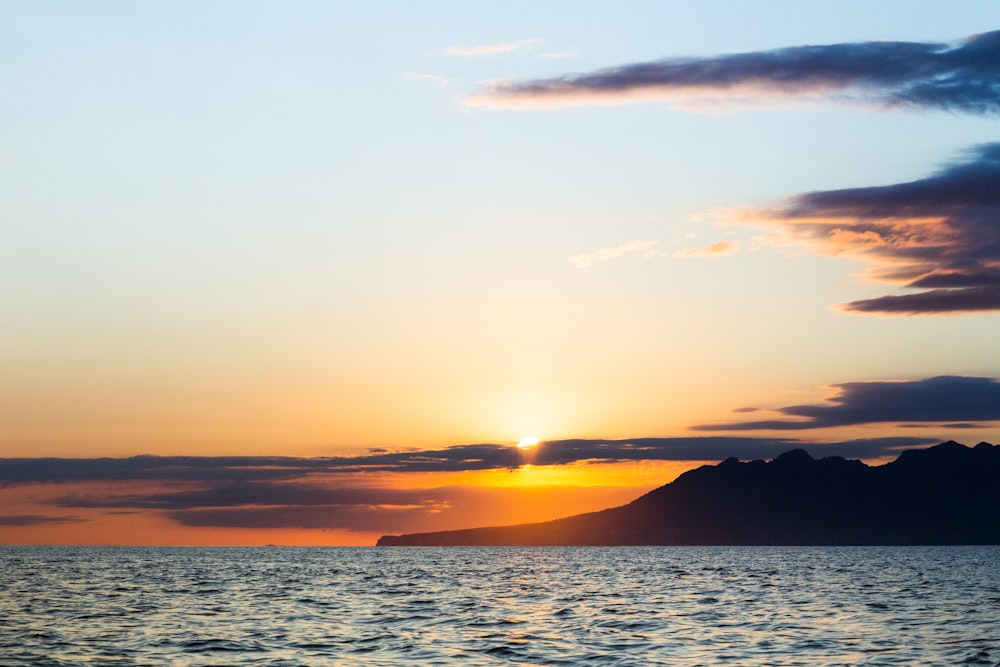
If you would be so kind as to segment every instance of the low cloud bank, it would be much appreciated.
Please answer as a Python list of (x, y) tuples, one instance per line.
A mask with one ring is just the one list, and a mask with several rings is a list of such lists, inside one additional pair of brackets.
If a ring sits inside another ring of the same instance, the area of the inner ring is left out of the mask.
[[(253, 485), (280, 482), (306, 482), (319, 476), (389, 472), (398, 473), (475, 471), (519, 468), (525, 461), (525, 453), (512, 444), (466, 444), (431, 450), (413, 450), (376, 453), (353, 457), (310, 458), (253, 456), (235, 457), (141, 456), (117, 459), (104, 458), (90, 459), (39, 458), (0, 459), (0, 485), (35, 483), (157, 481), (228, 484), (242, 493), (254, 489)], [(675, 461), (712, 461), (734, 456), (743, 459), (770, 458), (795, 447), (808, 447), (819, 454), (869, 458), (890, 455), (903, 448), (932, 444), (927, 438), (893, 437), (818, 443), (792, 438), (778, 439), (728, 436), (613, 439), (568, 439), (543, 442), (531, 454), (533, 465), (560, 465), (580, 462)], [(305, 497), (315, 491), (306, 484), (295, 491)]]

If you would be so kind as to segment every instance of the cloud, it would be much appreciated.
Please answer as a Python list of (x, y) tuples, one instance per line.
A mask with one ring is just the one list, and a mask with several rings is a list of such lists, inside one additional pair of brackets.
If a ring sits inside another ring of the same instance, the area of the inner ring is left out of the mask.
[[(322, 476), (371, 472), (447, 472), (517, 468), (522, 464), (521, 453), (513, 444), (454, 445), (443, 449), (380, 453), (358, 457), (310, 458), (278, 457), (135, 457), (120, 459), (0, 459), (0, 484), (149, 481), (166, 481), (177, 483), (212, 484), (216, 494), (222, 489), (240, 502), (252, 503), (273, 493), (279, 482), (285, 499), (296, 504), (360, 503), (359, 489), (343, 489), (333, 492), (329, 488), (312, 486), (307, 481)], [(582, 461), (695, 460), (713, 460), (735, 455), (742, 458), (759, 458), (804, 445), (797, 439), (767, 439), (728, 437), (682, 437), (678, 438), (598, 439), (576, 439), (549, 441), (542, 444), (535, 453), (535, 465), (557, 465)], [(849, 449), (857, 455), (878, 456), (896, 448), (931, 443), (925, 438), (882, 439), (823, 444), (826, 449)], [(198, 505), (220, 498), (201, 497), (198, 491), (185, 491), (185, 495), (170, 494), (171, 501)], [(158, 496), (145, 495), (148, 507), (181, 507), (164, 504)], [(84, 506), (74, 501), (66, 506)]]
[(692, 461), (721, 460), (733, 456), (744, 460), (773, 458), (788, 450), (807, 446), (822, 456), (834, 456), (872, 458), (898, 454), (900, 450), (930, 444), (934, 441), (925, 438), (891, 437), (829, 442), (807, 442), (797, 439), (767, 439), (748, 437), (686, 437), (658, 438), (654, 437), (616, 440), (574, 439), (545, 443), (537, 454), (536, 465), (551, 465), (585, 461), (615, 462), (649, 460), (678, 461)]
[(450, 46), (443, 51), (448, 55), (464, 57), (476, 57), (508, 53), (519, 50), (539, 41), (540, 40), (534, 38), (511, 42), (490, 44), (471, 46)]
[(200, 527), (342, 529), (358, 531), (399, 530), (416, 521), (429, 519), (440, 513), (477, 503), (477, 496), (491, 493), (463, 487), (444, 487), (427, 489), (351, 488), (294, 482), (245, 483), (224, 481), (197, 489), (144, 493), (122, 493), (114, 489), (72, 494), (54, 499), (51, 504), (65, 508), (132, 508), (138, 510), (162, 510), (167, 517), (185, 526)]
[(888, 295), (876, 298), (856, 301), (842, 306), (845, 311), (858, 313), (905, 314), (904, 315), (986, 311), (1000, 310), (1000, 288), (975, 287), (957, 290), (936, 290), (910, 295)]
[(578, 268), (588, 268), (593, 265), (598, 263), (615, 259), (631, 253), (651, 250), (659, 242), (654, 240), (636, 240), (612, 247), (607, 247), (588, 253), (583, 253), (574, 255), (568, 259), (572, 263)]
[(467, 98), (467, 105), (495, 108), (551, 108), (574, 105), (607, 104), (654, 100), (673, 101), (690, 106), (708, 103), (750, 105), (777, 99), (836, 102), (885, 108), (924, 108), (976, 114), (996, 114), (1000, 107), (1000, 30), (967, 37), (954, 44), (886, 41), (802, 46), (701, 58), (677, 58), (637, 63), (586, 73), (540, 79), (498, 82), (481, 89)]
[(210, 507), (277, 506), (311, 507), (316, 506), (333, 507), (374, 506), (409, 507), (439, 504), (447, 499), (428, 497), (429, 489), (397, 489), (377, 487), (355, 487), (295, 481), (279, 482), (238, 482), (220, 480), (202, 488), (132, 494), (115, 493), (111, 494), (78, 493), (61, 496), (52, 503), (63, 508), (124, 508), (182, 510)]
[(871, 280), (901, 284), (905, 288), (926, 290), (912, 294), (888, 295), (840, 305), (845, 312), (893, 314), (945, 314), (1000, 310), (1000, 143), (979, 146), (967, 151), (963, 159), (926, 178), (892, 185), (811, 192), (792, 197), (776, 209), (747, 209), (737, 215), (733, 222), (746, 225), (762, 225), (776, 231), (768, 237), (768, 243), (802, 246), (819, 254), (844, 256), (865, 261), (871, 266), (866, 276)]
[(739, 250), (741, 244), (737, 241), (731, 241), (723, 240), (705, 247), (697, 249), (686, 249), (675, 252), (673, 256), (679, 258), (700, 258), (713, 259), (734, 254)]
[[(142, 456), (126, 458), (68, 459), (54, 458), (22, 459), (0, 459), (0, 486), (18, 484), (90, 482), (165, 482), (212, 489), (212, 494), (228, 494), (239, 504), (270, 498), (280, 486), (283, 500), (296, 504), (325, 504), (374, 502), (383, 496), (363, 498), (357, 488), (330, 489), (327, 481), (318, 486), (313, 481), (338, 476), (358, 480), (366, 473), (454, 472), (484, 470), (515, 469), (523, 465), (522, 453), (513, 443), (457, 445), (435, 450), (417, 450), (375, 453), (353, 457), (306, 458), (253, 456), (239, 457), (174, 457)], [(879, 457), (903, 448), (933, 443), (927, 438), (882, 438), (821, 443), (791, 438), (711, 437), (630, 438), (626, 439), (567, 439), (542, 442), (532, 453), (534, 465), (560, 465), (585, 461), (610, 462), (653, 460), (680, 461), (720, 460), (734, 455), (740, 458), (769, 458), (794, 447), (818, 447), (841, 456)], [(145, 507), (178, 508), (224, 500), (218, 496), (200, 496), (201, 490), (187, 490), (164, 497), (144, 493)], [(86, 506), (72, 496), (65, 496), (68, 507)], [(955, 417), (949, 421), (981, 418)]]
[(956, 376), (940, 376), (916, 381), (888, 381), (852, 382), (833, 385), (837, 392), (822, 405), (799, 405), (780, 408), (776, 412), (793, 419), (776, 419), (697, 425), (692, 430), (705, 431), (799, 430), (855, 425), (900, 422), (909, 427), (916, 425), (941, 424), (949, 428), (968, 428), (976, 426), (965, 422), (989, 422), (1000, 421), (1000, 382), (992, 378)]
[(51, 504), (65, 508), (131, 508), (139, 510), (161, 510), (170, 518), (185, 526), (198, 527), (341, 529), (360, 531), (400, 529), (420, 518), (426, 518), (467, 502), (463, 486), (426, 489), (399, 489), (376, 487), (336, 487), (336, 482), (304, 483), (298, 481), (251, 483), (222, 481), (196, 489), (140, 493), (123, 493), (114, 489), (70, 494), (54, 499)]
[(570, 486), (508, 487), (445, 486), (433, 488), (361, 488), (345, 489), (314, 484), (303, 490), (300, 483), (270, 483), (254, 487), (225, 482), (195, 490), (131, 493), (105, 485), (48, 501), (52, 505), (118, 513), (122, 507), (134, 508), (136, 513), (155, 514), (185, 526), (264, 529), (273, 528), (350, 530), (360, 532), (385, 532), (467, 527), (485, 522), (502, 524), (523, 521), (525, 516), (537, 516), (539, 512), (555, 519), (561, 507), (586, 507), (588, 511), (630, 501), (640, 492), (628, 487), (574, 487)]
[(0, 526), (17, 526), (21, 527), (26, 526), (80, 522), (85, 520), (79, 517), (66, 515), (60, 516), (55, 516), (31, 514), (23, 515), (0, 515)]
[(450, 80), (443, 76), (433, 74), (425, 73), (408, 72), (403, 75), (404, 80), (413, 81), (425, 81), (440, 86), (446, 86), (450, 84)]

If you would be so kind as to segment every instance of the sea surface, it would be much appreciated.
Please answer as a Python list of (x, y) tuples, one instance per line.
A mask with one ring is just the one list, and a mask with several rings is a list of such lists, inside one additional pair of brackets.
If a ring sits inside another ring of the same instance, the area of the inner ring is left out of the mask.
[(406, 548), (316, 548), (0, 547), (0, 666), (57, 665), (503, 665), (1000, 665), (1000, 547), (892, 547)]

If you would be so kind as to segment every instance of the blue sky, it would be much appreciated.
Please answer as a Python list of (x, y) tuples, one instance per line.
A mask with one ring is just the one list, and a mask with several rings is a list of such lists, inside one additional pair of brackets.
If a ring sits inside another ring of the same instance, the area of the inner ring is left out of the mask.
[(0, 398), (0, 543), (371, 544), (382, 533), (540, 520), (621, 504), (691, 468), (727, 457), (768, 458), (795, 447), (879, 463), (904, 449), (952, 439), (970, 444), (1000, 439), (1000, 240), (1000, 156), (996, 127), (1000, 104), (1000, 6), (995, 2), (756, 2), (90, 2), (25, 2), (0, 5)]
[[(915, 7), (907, 2), (503, 3), (34, 3), (0, 7), (2, 80), (7, 100), (0, 111), (3, 196), (0, 306), (9, 316), (1, 334), (3, 455), (185, 453), (325, 454), (372, 446), (436, 447), (469, 442), (514, 442), (530, 432), (542, 438), (672, 436), (731, 418), (735, 407), (779, 408), (832, 396), (838, 383), (958, 376), (1000, 377), (995, 313), (903, 317), (844, 315), (833, 306), (894, 291), (863, 279), (863, 260), (762, 243), (758, 228), (725, 225), (733, 210), (772, 207), (801, 193), (901, 183), (930, 176), (995, 136), (996, 115), (796, 102), (687, 111), (661, 101), (516, 111), (468, 106), (468, 97), (493, 82), (534, 80), (668, 58), (698, 58), (799, 46), (892, 40), (950, 43), (997, 28), (1000, 9), (991, 1)], [(740, 251), (712, 259), (682, 256), (722, 242)], [(919, 432), (930, 437), (952, 435), (935, 425)], [(896, 435), (896, 425), (877, 424), (878, 435)]]

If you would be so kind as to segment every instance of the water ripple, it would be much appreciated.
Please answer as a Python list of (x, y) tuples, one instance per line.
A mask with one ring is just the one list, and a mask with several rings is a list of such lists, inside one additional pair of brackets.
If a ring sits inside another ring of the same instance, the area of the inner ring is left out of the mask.
[(393, 549), (0, 547), (0, 662), (4, 667), (80, 665), (336, 665), (763, 665), (1000, 665), (1000, 547), (872, 548), (397, 548)]

